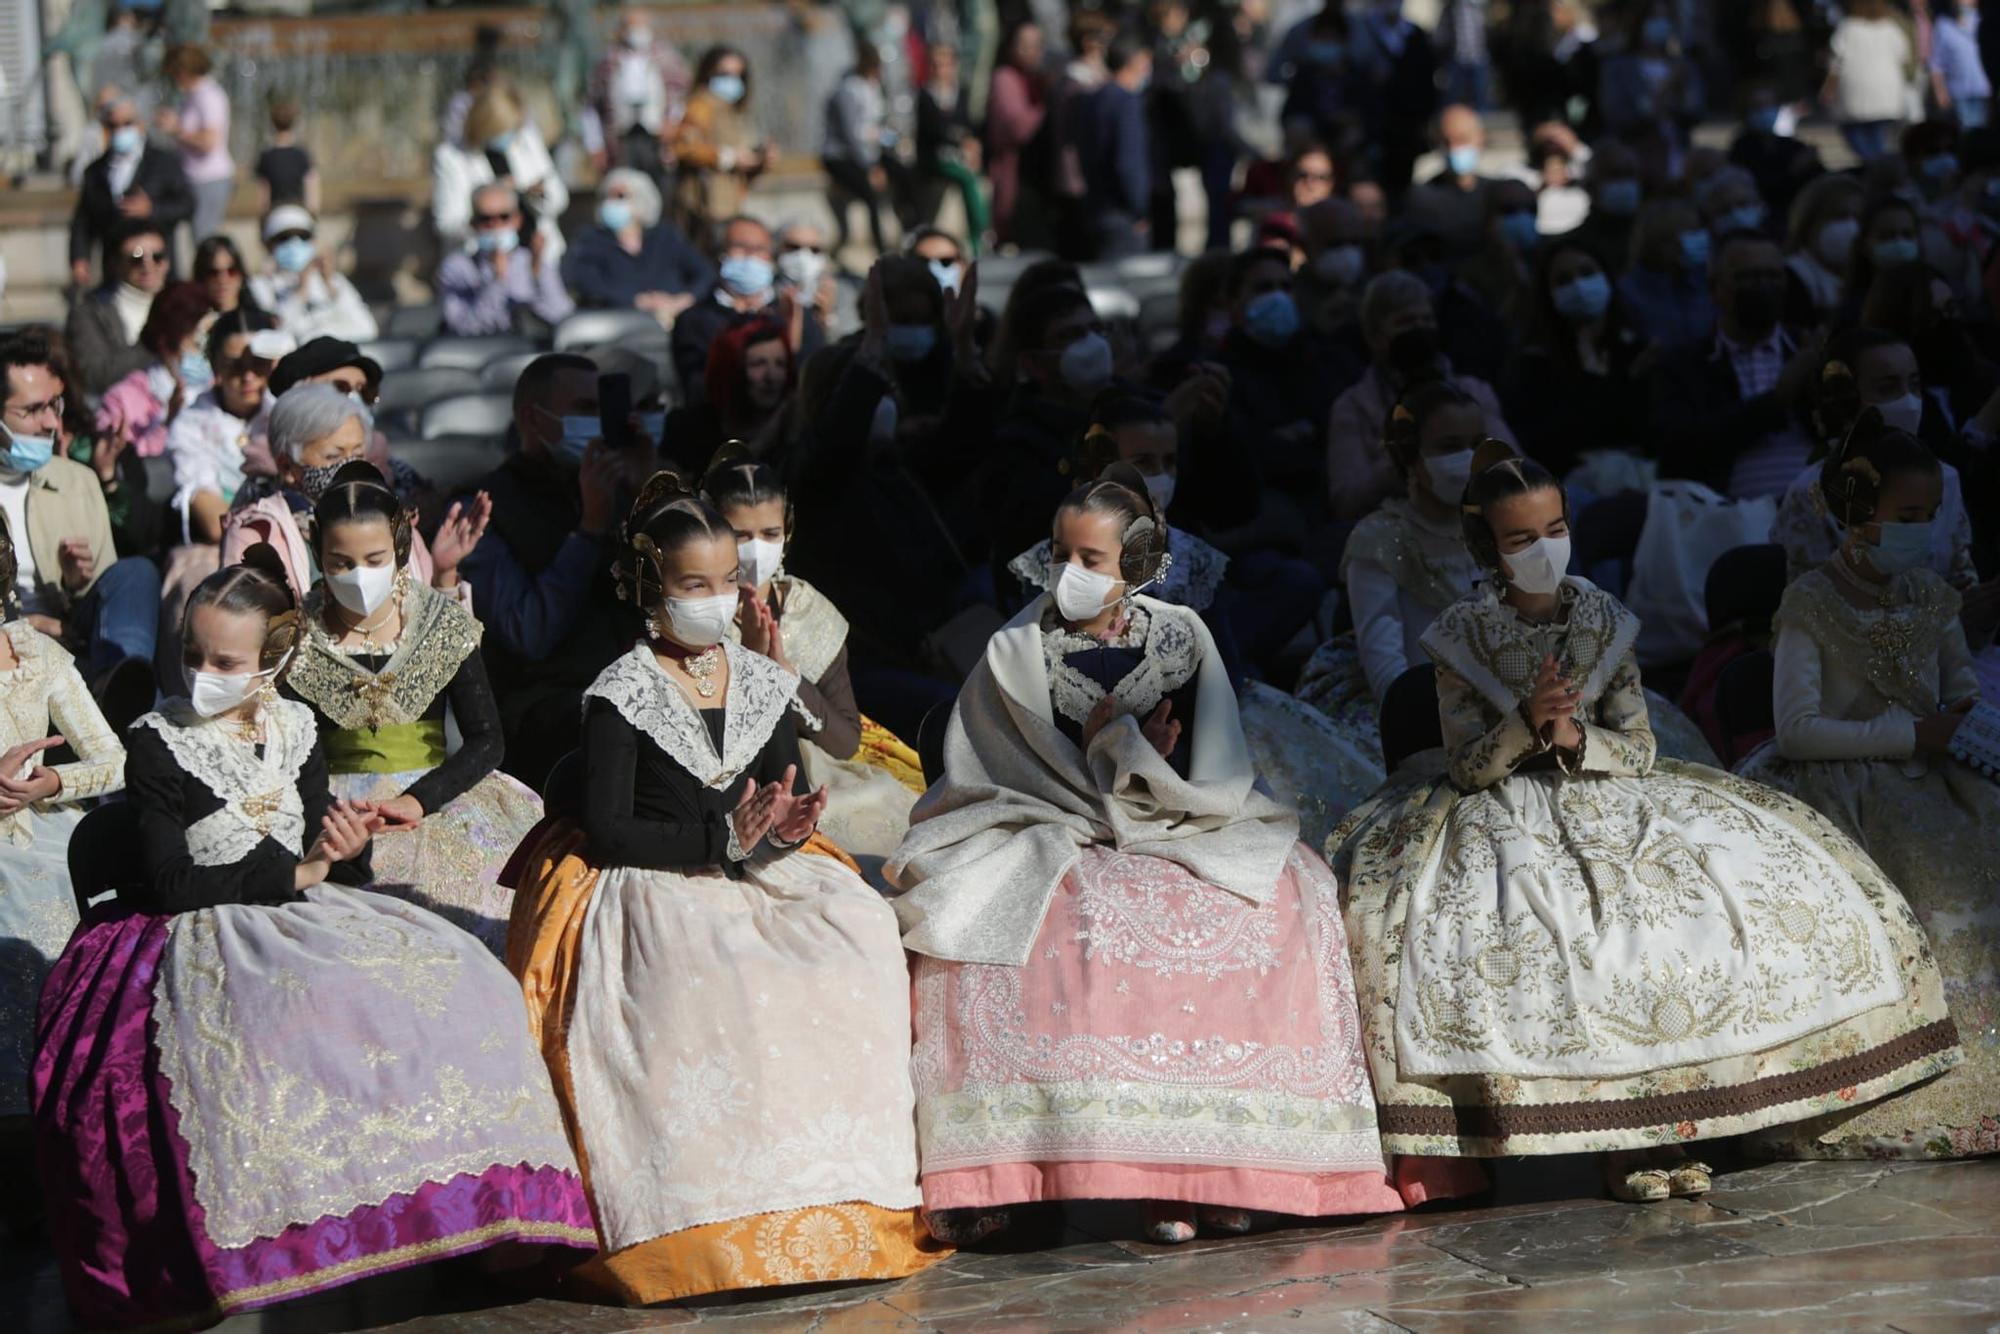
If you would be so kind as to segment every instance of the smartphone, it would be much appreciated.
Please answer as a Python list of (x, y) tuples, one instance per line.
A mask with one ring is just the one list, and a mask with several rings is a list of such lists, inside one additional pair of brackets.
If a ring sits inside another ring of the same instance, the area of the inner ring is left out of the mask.
[(622, 372), (601, 374), (598, 381), (598, 390), (602, 439), (609, 449), (623, 449), (631, 447), (634, 441), (630, 420), (633, 409), (632, 384), (630, 374)]

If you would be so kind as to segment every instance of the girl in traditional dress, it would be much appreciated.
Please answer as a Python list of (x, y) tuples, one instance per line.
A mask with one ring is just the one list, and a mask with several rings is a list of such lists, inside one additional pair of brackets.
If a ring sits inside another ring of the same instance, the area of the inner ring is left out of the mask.
[[(313, 709), (334, 795), (380, 816), (384, 824), (371, 845), (375, 891), (409, 898), (472, 932), (498, 956), (503, 956), (513, 894), (498, 884), (499, 873), (516, 846), (543, 814), (540, 800), (530, 789), (496, 770), (503, 748), (499, 714), (481, 661), (481, 626), (453, 597), (407, 577), (412, 519), (372, 465), (364, 461), (345, 465), (322, 491), (312, 513), (312, 553), (322, 577), (304, 604), (304, 638), (284, 689)], [(446, 752), (447, 705), (462, 741), (455, 753)]]
[[(1473, 590), (1483, 576), (1462, 538), (1457, 505), (1469, 478), (1474, 451), (1486, 437), (1486, 415), (1477, 400), (1450, 382), (1434, 382), (1411, 389), (1392, 412), (1385, 431), (1385, 450), (1405, 480), (1406, 496), (1390, 498), (1356, 525), (1343, 553), (1341, 573), (1354, 624), (1353, 634), (1337, 636), (1315, 652), (1302, 673), (1297, 694), (1331, 718), (1347, 743), (1375, 756), (1381, 752), (1377, 715), (1389, 688), (1405, 670), (1423, 661), (1421, 641), (1438, 614)], [(1717, 759), (1696, 725), (1667, 700), (1648, 692), (1646, 704), (1664, 755), (1714, 766)]]
[[(1142, 479), (1127, 466), (1116, 465), (1064, 501), (1053, 522), (1051, 593), (1042, 594), (993, 638), (958, 701), (945, 740), (945, 773), (917, 804), (909, 836), (888, 867), (908, 948), (916, 953), (916, 1077), (925, 1202), (939, 1236), (975, 1240), (1007, 1222), (1007, 1205), (1036, 1200), (1106, 1198), (1146, 1201), (1147, 1234), (1164, 1243), (1248, 1228), (1253, 1208), (1303, 1216), (1400, 1210), (1405, 1199), (1385, 1176), (1333, 883), (1320, 859), (1297, 842), (1297, 816), (1259, 791), (1229, 680), (1208, 630), (1194, 611), (1136, 593), (1159, 578), (1166, 537)], [(1411, 1184), (1410, 1199), (1440, 1192), (1445, 1172)]]
[(819, 829), (871, 872), (893, 851), (908, 828), (909, 809), (925, 787), (917, 754), (891, 732), (859, 714), (846, 665), (848, 624), (835, 606), (807, 581), (783, 572), (784, 551), (791, 534), (792, 513), (783, 484), (771, 467), (749, 460), (739, 447), (724, 449), (703, 480), (703, 494), (733, 529), (739, 554), (741, 607), (729, 637), (801, 678), (792, 719), (807, 780), (827, 788), (828, 802)]
[[(0, 948), (6, 963), (0, 970), (0, 1119), (25, 1117), (37, 999), (48, 968), (67, 942), (78, 919), (67, 861), (69, 841), (85, 803), (118, 790), (124, 785), (124, 749), (94, 702), (67, 650), (16, 614), (17, 559), (5, 519), (0, 517)], [(44, 750), (66, 743), (77, 759), (69, 763), (45, 764)]]
[(332, 799), (311, 710), (272, 689), (296, 646), (298, 622), (276, 553), (256, 547), (248, 564), (213, 574), (191, 596), (183, 644), (191, 695), (139, 720), (131, 731), (123, 827), (100, 831), (108, 846), (130, 845), (136, 864), (115, 908), (91, 913), (49, 975), (38, 1022), (32, 1097), (53, 1240), (73, 1313), (87, 1327), (215, 1320), (383, 1272), (515, 1240), (589, 1249), (596, 1239), (557, 1106), (507, 971), (466, 933), (413, 904), (346, 886), (367, 879), (366, 848), (379, 817)]
[(2000, 785), (1951, 755), (1951, 739), (1981, 692), (1958, 612), (1960, 597), (1932, 565), (1944, 486), (1939, 464), (1924, 446), (1870, 408), (1824, 465), (1817, 488), (1843, 536), (1835, 552), (1788, 587), (1775, 624), (1775, 740), (1745, 760), (1743, 773), (1798, 796), (1862, 846), (1909, 901), (1926, 930), (1968, 1059), (1940, 1080), (1870, 1107), (1791, 1127), (1774, 1141), (1783, 1153), (1819, 1156), (1943, 1157), (2000, 1152), (2000, 880)]
[(575, 1272), (584, 1288), (632, 1305), (762, 1285), (903, 1277), (941, 1256), (920, 1223), (910, 1077), (908, 976), (892, 910), (815, 831), (828, 796), (799, 782), (795, 673), (726, 638), (740, 607), (738, 542), (729, 522), (668, 472), (644, 487), (625, 530), (620, 588), (648, 617), (649, 637), (604, 671), (586, 692), (581, 757), (581, 830), (558, 820), (522, 849), (509, 957), (535, 1013), (600, 1226), (602, 1253)]
[[(1384, 777), (1378, 747), (1371, 732), (1364, 749), (1295, 697), (1245, 675), (1230, 615), (1231, 591), (1225, 583), (1229, 556), (1182, 528), (1167, 526), (1162, 569), (1149, 595), (1195, 612), (1207, 626), (1237, 692), (1240, 717), (1255, 767), (1280, 802), (1298, 809), (1302, 841), (1319, 847), (1348, 809), (1371, 793)], [(1179, 433), (1163, 397), (1142, 389), (1122, 387), (1098, 395), (1083, 443), (1083, 475), (1100, 478), (1113, 463), (1123, 463), (1136, 473), (1163, 524), (1178, 485)], [(1007, 568), (1027, 590), (1046, 591), (1051, 580), (1050, 540), (1042, 540), (1013, 559)]]
[(1397, 786), (1355, 813), (1335, 839), (1386, 1146), (1402, 1153), (1488, 1156), (1603, 1151), (1606, 1187), (1622, 1200), (1705, 1193), (1710, 1171), (1684, 1154), (1683, 1143), (1781, 1124), (1877, 1097), (1947, 1069), (1962, 1058), (1922, 931), (1891, 884), (1846, 837), (1806, 806), (1716, 770), (1657, 759), (1633, 651), (1638, 621), (1612, 597), (1570, 576), (1567, 497), (1544, 469), (1491, 444), (1479, 450), (1461, 506), (1466, 544), (1490, 580), (1440, 615), (1421, 642), (1437, 666), (1438, 706), (1449, 766), (1446, 780)]

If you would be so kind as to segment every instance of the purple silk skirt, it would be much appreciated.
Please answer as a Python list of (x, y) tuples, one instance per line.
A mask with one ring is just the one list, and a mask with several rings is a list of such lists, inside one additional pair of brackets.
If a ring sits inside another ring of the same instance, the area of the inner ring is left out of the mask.
[(476, 1175), (463, 1174), (237, 1247), (226, 1250), (208, 1241), (177, 1113), (169, 1100), (149, 1027), (154, 995), (173, 917), (100, 910), (86, 918), (46, 981), (38, 1014), (33, 1082), (34, 1121), (51, 1231), (69, 1303), (80, 1323), (97, 1328), (212, 1319), (289, 1300), (371, 1276), (514, 1240), (594, 1248), (589, 1208), (575, 1175), (554, 1167), (494, 1166)]

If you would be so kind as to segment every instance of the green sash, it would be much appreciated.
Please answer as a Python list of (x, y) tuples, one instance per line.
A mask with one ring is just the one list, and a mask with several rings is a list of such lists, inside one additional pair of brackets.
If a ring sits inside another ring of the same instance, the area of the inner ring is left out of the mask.
[(412, 723), (387, 725), (379, 729), (360, 728), (329, 731), (323, 746), (330, 774), (368, 773), (401, 773), (434, 768), (445, 759), (445, 730), (442, 720), (422, 720)]

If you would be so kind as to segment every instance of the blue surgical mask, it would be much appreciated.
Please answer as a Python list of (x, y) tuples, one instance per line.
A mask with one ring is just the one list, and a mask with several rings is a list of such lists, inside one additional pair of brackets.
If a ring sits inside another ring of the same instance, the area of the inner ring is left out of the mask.
[(120, 156), (128, 156), (138, 153), (143, 147), (145, 140), (144, 132), (137, 125), (123, 125), (115, 129), (110, 136), (110, 147), (112, 152)]
[(1641, 33), (1643, 43), (1652, 47), (1664, 47), (1670, 43), (1674, 35), (1673, 23), (1669, 18), (1658, 15), (1647, 17), (1642, 24)]
[(1920, 256), (1919, 242), (1913, 237), (1901, 237), (1874, 242), (1870, 249), (1871, 258), (1878, 268), (1886, 269), (1916, 262)]
[(1552, 296), (1555, 309), (1566, 319), (1579, 323), (1594, 320), (1603, 315), (1609, 304), (1612, 289), (1608, 276), (1600, 271), (1579, 276), (1553, 290)]
[(197, 393), (211, 386), (215, 379), (212, 367), (206, 357), (197, 351), (185, 351), (179, 359), (180, 380), (188, 391)]
[(519, 232), (511, 228), (497, 230), (486, 230), (475, 233), (475, 243), (479, 252), (484, 254), (511, 253), (519, 246)]
[(602, 423), (597, 415), (559, 415), (538, 408), (545, 417), (558, 421), (561, 429), (560, 437), (548, 442), (546, 447), (553, 456), (571, 466), (579, 466), (587, 447), (602, 435)]
[(1738, 206), (1730, 210), (1722, 216), (1721, 221), (1724, 227), (1729, 230), (1757, 231), (1762, 229), (1765, 219), (1765, 209), (1761, 203), (1751, 203)]
[(1618, 178), (1603, 182), (1597, 189), (1595, 207), (1612, 217), (1630, 217), (1636, 215), (1642, 201), (1642, 189), (1637, 178)]
[(494, 136), (487, 141), (486, 148), (490, 152), (502, 154), (508, 152), (515, 137), (515, 132), (510, 131)]
[(278, 268), (287, 273), (297, 274), (304, 271), (312, 262), (316, 253), (312, 240), (296, 237), (279, 243), (272, 253)]
[(1869, 562), (1882, 575), (1893, 577), (1928, 565), (1932, 558), (1932, 522), (1906, 523), (1884, 522), (1879, 525), (1880, 533), (1878, 543), (1866, 551)]
[(54, 456), (54, 438), (50, 436), (31, 436), (18, 434), (0, 425), (0, 470), (18, 473), (32, 473), (46, 465)]
[(892, 361), (902, 364), (921, 362), (930, 356), (936, 345), (937, 332), (934, 326), (927, 324), (892, 324), (887, 331), (886, 346), (888, 355)]
[(746, 85), (743, 77), (733, 74), (717, 74), (710, 79), (707, 86), (711, 93), (724, 102), (733, 105), (742, 99), (746, 91)]
[(960, 288), (963, 278), (963, 267), (961, 263), (932, 260), (928, 262), (929, 270), (941, 289), (948, 295), (956, 295)]
[(1297, 335), (1300, 325), (1299, 310), (1291, 294), (1284, 291), (1270, 291), (1260, 295), (1247, 304), (1244, 311), (1244, 331), (1255, 342), (1269, 348), (1282, 347)]
[(1446, 156), (1450, 172), (1457, 176), (1467, 176), (1475, 174), (1480, 163), (1481, 151), (1477, 146), (1461, 145), (1449, 148)]
[(1342, 61), (1344, 54), (1344, 46), (1341, 42), (1323, 40), (1309, 42), (1305, 49), (1306, 60), (1310, 64), (1324, 68), (1338, 65)]
[(1922, 160), (1918, 168), (1923, 176), (1939, 182), (1957, 173), (1959, 169), (1959, 160), (1955, 154), (1947, 152), (1930, 155)]
[(1537, 246), (1539, 239), (1537, 220), (1533, 212), (1517, 211), (1501, 215), (1499, 221), (1502, 238), (1517, 250), (1532, 250)]
[(623, 231), (632, 221), (632, 212), (629, 203), (623, 199), (606, 199), (600, 203), (597, 213), (597, 219), (602, 226), (615, 233)]
[(1776, 105), (1753, 108), (1746, 116), (1746, 126), (1756, 133), (1771, 134), (1775, 132), (1781, 110)]
[(1681, 233), (1680, 238), (1683, 260), (1687, 267), (1695, 269), (1706, 269), (1710, 255), (1710, 236), (1705, 230), (1689, 230)]
[(722, 286), (735, 296), (754, 297), (769, 291), (773, 284), (775, 273), (772, 261), (765, 257), (752, 255), (732, 255), (724, 258), (717, 269)]

